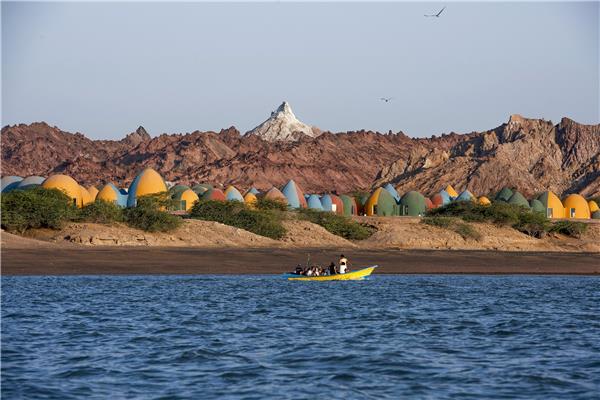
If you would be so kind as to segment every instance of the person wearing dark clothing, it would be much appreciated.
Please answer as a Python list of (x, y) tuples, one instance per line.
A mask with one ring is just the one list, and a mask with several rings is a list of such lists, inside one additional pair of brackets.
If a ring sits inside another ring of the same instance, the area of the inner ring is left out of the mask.
[(329, 274), (330, 275), (335, 275), (336, 273), (336, 269), (334, 261), (333, 263), (332, 261), (328, 268)]

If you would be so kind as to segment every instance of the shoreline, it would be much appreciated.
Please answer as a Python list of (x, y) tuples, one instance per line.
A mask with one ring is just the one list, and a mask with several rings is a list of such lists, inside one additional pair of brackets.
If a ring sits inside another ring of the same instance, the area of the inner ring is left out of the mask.
[(597, 253), (515, 252), (480, 250), (398, 250), (331, 248), (220, 248), (216, 249), (159, 247), (145, 248), (136, 247), (102, 248), (65, 247), (61, 248), (42, 247), (38, 248), (2, 248), (1, 276), (45, 275), (153, 275), (176, 274), (280, 274), (291, 270), (298, 264), (305, 265), (309, 253), (312, 262), (323, 264), (335, 261), (341, 252), (349, 257), (352, 270), (367, 265), (380, 265), (375, 274), (452, 274), (507, 275), (521, 274), (530, 275), (600, 275), (600, 266)]

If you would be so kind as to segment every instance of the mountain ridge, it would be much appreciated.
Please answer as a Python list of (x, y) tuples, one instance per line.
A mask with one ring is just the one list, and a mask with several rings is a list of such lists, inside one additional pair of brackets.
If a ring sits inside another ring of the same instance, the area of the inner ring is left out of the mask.
[(266, 140), (258, 135), (242, 135), (235, 127), (206, 132), (196, 131), (184, 134), (164, 134), (151, 138), (142, 126), (120, 140), (92, 140), (79, 133), (68, 133), (44, 123), (22, 124), (2, 127), (2, 175), (48, 175), (54, 173), (67, 173), (86, 185), (112, 181), (122, 186), (128, 185), (138, 172), (145, 167), (153, 167), (169, 181), (185, 183), (206, 182), (237, 185), (245, 188), (254, 185), (262, 189), (280, 185), (293, 178), (308, 192), (338, 191), (345, 192), (365, 190), (390, 182), (402, 191), (415, 190), (431, 195), (449, 183), (461, 190), (467, 189), (477, 194), (488, 194), (504, 186), (515, 187), (527, 195), (547, 189), (561, 194), (577, 192), (587, 196), (600, 194), (600, 125), (583, 125), (565, 117), (557, 124), (541, 119), (525, 118), (515, 114), (507, 122), (487, 131), (458, 134), (454, 133), (428, 138), (411, 138), (400, 132), (392, 135), (363, 130), (335, 133), (325, 131), (314, 137), (302, 134), (292, 140)]

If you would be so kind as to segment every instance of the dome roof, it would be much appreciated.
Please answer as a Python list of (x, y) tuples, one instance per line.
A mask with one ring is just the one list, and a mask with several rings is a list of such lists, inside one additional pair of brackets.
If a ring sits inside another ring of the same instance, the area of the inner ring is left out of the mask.
[(23, 178), (18, 176), (6, 176), (1, 178), (1, 192), (4, 193), (9, 191), (17, 187), (19, 183), (23, 180)]
[(524, 207), (529, 208), (529, 203), (525, 197), (519, 192), (515, 191), (509, 199), (508, 202), (509, 204), (516, 205)]
[(495, 199), (496, 200), (508, 202), (512, 195), (513, 195), (513, 191), (510, 189), (506, 187), (504, 187), (496, 194)]
[(169, 192), (171, 195), (173, 197), (186, 190), (190, 189), (190, 187), (186, 185), (178, 184), (169, 188)]
[(29, 176), (19, 182), (16, 188), (23, 190), (39, 186), (44, 182), (45, 178), (44, 178), (40, 176)]
[(354, 215), (358, 215), (358, 207), (355, 199), (353, 196), (344, 194), (339, 196), (342, 202), (343, 202), (344, 214), (349, 216)]
[(255, 187), (251, 187), (246, 193), (251, 193), (255, 195), (258, 195), (260, 193)]
[(214, 188), (213, 187), (212, 185), (208, 184), (197, 184), (192, 187), (192, 190), (200, 196), (210, 189)]
[(93, 202), (95, 200), (97, 195), (99, 192), (99, 191), (96, 187), (92, 185), (87, 188), (87, 190), (92, 197)]
[(596, 210), (598, 211), (593, 212), (591, 216), (592, 219), (600, 219), (600, 210)]
[(125, 207), (127, 204), (127, 195), (122, 194), (118, 188), (112, 183), (107, 183), (109, 184), (104, 185), (97, 195), (95, 200), (101, 200), (109, 202), (113, 202), (121, 207)]
[(249, 191), (244, 195), (244, 201), (247, 205), (251, 206), (255, 205), (258, 199), (257, 200), (257, 196), (253, 193)]
[(545, 214), (546, 214), (546, 208), (542, 203), (542, 202), (537, 199), (534, 199), (530, 201), (530, 208), (535, 212), (539, 212)]
[(321, 201), (319, 196), (315, 194), (310, 194), (307, 200), (307, 207), (311, 209), (322, 211), (323, 211), (323, 209)]
[(372, 217), (372, 215), (389, 216), (394, 215), (395, 211), (396, 201), (388, 191), (380, 187), (374, 191), (368, 199), (364, 207), (365, 214)]
[(69, 196), (77, 207), (82, 207), (83, 203), (83, 199), (80, 186), (74, 179), (66, 175), (59, 174), (48, 177), (42, 184), (42, 187), (49, 189), (57, 189), (61, 190)]
[(165, 192), (167, 192), (167, 187), (162, 177), (152, 168), (146, 168), (137, 176), (129, 187), (127, 205), (130, 207), (135, 206), (137, 202), (137, 198), (142, 196)]
[(343, 203), (341, 199), (337, 196), (332, 194), (326, 194), (321, 197), (321, 201), (322, 207), (324, 211), (337, 212), (335, 213), (343, 214)]
[(600, 208), (598, 204), (594, 200), (590, 200), (589, 202), (588, 200), (588, 206), (590, 210), (591, 213), (593, 213), (599, 210)]
[(227, 201), (235, 201), (244, 202), (244, 199), (238, 189), (231, 185), (229, 185), (226, 189), (224, 193)]
[(446, 193), (452, 198), (454, 198), (458, 197), (458, 194), (454, 188), (450, 185), (448, 185), (445, 189)]
[(82, 199), (82, 203), (84, 206), (93, 202), (94, 200), (94, 198), (93, 198), (85, 187), (81, 185), (79, 185), (80, 187)]
[(491, 202), (487, 197), (483, 196), (482, 196), (478, 199), (478, 203), (481, 205), (485, 205), (484, 206), (492, 204), (491, 203)]
[(273, 187), (264, 195), (265, 199), (280, 201), (285, 202), (287, 205), (287, 199), (280, 190), (275, 187)]
[(219, 189), (213, 188), (212, 187), (205, 192), (199, 197), (203, 200), (210, 201), (226, 201), (226, 197), (224, 193)]
[(303, 191), (293, 180), (289, 180), (286, 184), (282, 189), (282, 194), (286, 197), (288, 206), (292, 208), (306, 208), (307, 206), (306, 200)]
[(591, 215), (589, 207), (587, 202), (584, 197), (578, 194), (570, 194), (564, 199), (563, 204), (565, 212), (564, 218), (590, 219)]
[(467, 201), (472, 201), (476, 198), (475, 197), (469, 190), (465, 190), (454, 200), (459, 201), (464, 201), (469, 202)]
[(390, 183), (387, 183), (383, 188), (389, 192), (396, 201), (397, 202), (399, 202), (401, 198), (400, 194), (397, 191)]

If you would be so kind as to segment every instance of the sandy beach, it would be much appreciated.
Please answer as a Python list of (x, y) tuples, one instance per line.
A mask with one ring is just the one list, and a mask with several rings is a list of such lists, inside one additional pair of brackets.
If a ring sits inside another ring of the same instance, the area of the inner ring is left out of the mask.
[(39, 248), (2, 249), (2, 275), (54, 275), (119, 274), (277, 274), (282, 273), (299, 263), (304, 264), (309, 253), (312, 261), (324, 264), (334, 260), (342, 251), (350, 258), (352, 267), (377, 264), (382, 267), (375, 273), (382, 274), (564, 274), (595, 275), (600, 274), (600, 265), (597, 253), (565, 253), (425, 250), (375, 250), (331, 248), (303, 249), (262, 248), (250, 249), (147, 248), (131, 247), (109, 248), (105, 247), (87, 248), (75, 247), (69, 248), (37, 247)]

